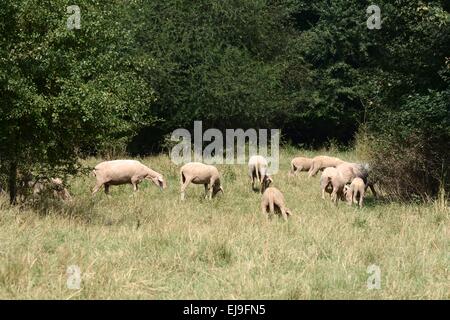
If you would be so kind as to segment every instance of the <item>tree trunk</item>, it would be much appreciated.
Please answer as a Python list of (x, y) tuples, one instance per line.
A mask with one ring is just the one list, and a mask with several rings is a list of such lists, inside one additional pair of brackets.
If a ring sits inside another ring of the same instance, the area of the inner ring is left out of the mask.
[(14, 206), (17, 202), (17, 164), (14, 160), (13, 162), (11, 162), (9, 170), (8, 185), (10, 200), (10, 204)]

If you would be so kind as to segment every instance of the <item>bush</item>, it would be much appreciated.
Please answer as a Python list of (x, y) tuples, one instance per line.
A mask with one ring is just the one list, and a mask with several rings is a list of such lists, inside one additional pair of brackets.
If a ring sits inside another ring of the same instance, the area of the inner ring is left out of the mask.
[(431, 92), (427, 95), (417, 95), (409, 97), (401, 106), (400, 110), (394, 112), (390, 110), (389, 116), (386, 114), (373, 123), (371, 130), (372, 134), (370, 141), (369, 157), (373, 166), (374, 174), (378, 180), (382, 189), (391, 197), (407, 200), (416, 197), (424, 199), (436, 198), (441, 190), (450, 191), (449, 175), (450, 153), (450, 103), (450, 90), (440, 92)]

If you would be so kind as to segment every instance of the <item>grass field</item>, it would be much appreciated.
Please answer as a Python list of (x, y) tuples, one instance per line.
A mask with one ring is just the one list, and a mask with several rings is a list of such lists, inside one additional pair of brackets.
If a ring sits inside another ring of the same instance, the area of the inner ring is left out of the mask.
[[(288, 149), (282, 151), (280, 171), (274, 178), (274, 185), (283, 191), (288, 205), (294, 214), (287, 223), (277, 218), (266, 220), (260, 212), (260, 194), (251, 191), (246, 165), (219, 166), (225, 193), (210, 201), (202, 199), (203, 186), (189, 185), (184, 203), (179, 200), (179, 185), (178, 168), (164, 155), (142, 159), (144, 163), (164, 174), (168, 182), (168, 189), (161, 191), (149, 182), (142, 182), (140, 191), (133, 195), (131, 185), (111, 187), (111, 198), (100, 192), (94, 197), (89, 194), (95, 179), (91, 176), (80, 176), (69, 181), (74, 200), (69, 205), (50, 200), (39, 209), (9, 207), (6, 199), (1, 199), (0, 222), (0, 298), (37, 299), (122, 299), (372, 299), (450, 299), (450, 224), (448, 204), (443, 201), (429, 204), (402, 204), (374, 199), (369, 190), (364, 209), (350, 207), (341, 202), (337, 208), (320, 198), (319, 176), (308, 180), (305, 173), (290, 180), (287, 176), (290, 160), (294, 155), (314, 153)], [(66, 271), (69, 265), (78, 265), (82, 275), (81, 289), (68, 289)], [(381, 290), (367, 289), (368, 266), (374, 264), (381, 268)], [(346, 160), (356, 160), (356, 152), (332, 153)], [(100, 159), (88, 159), (85, 163), (94, 166)]]

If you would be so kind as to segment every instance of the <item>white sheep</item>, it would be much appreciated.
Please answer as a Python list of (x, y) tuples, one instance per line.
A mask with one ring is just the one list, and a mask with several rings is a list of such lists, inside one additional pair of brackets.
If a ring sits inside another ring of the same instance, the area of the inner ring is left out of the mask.
[(92, 192), (93, 196), (103, 185), (106, 194), (109, 194), (109, 187), (113, 185), (132, 184), (134, 192), (138, 190), (138, 184), (144, 180), (144, 179), (149, 180), (162, 189), (166, 188), (166, 183), (162, 175), (146, 166), (137, 160), (115, 160), (111, 161), (103, 161), (94, 167), (93, 174), (96, 178), (96, 184)]
[(332, 178), (336, 176), (337, 172), (336, 168), (332, 167), (327, 167), (322, 173), (321, 175), (320, 182), (322, 198), (323, 199), (325, 200), (325, 192), (329, 193), (331, 196), (333, 190), (332, 183)]
[(304, 171), (309, 171), (311, 167), (312, 163), (312, 159), (311, 158), (301, 157), (295, 157), (291, 162), (291, 169), (289, 173), (289, 175), (297, 175), (299, 172)]
[(254, 155), (250, 157), (248, 164), (248, 171), (249, 175), (252, 180), (252, 189), (255, 190), (255, 178), (260, 186), (260, 192), (263, 193), (268, 186), (273, 182), (273, 179), (269, 176), (268, 171), (268, 163), (266, 159), (262, 156), (258, 155)]
[(309, 178), (316, 175), (319, 170), (322, 170), (328, 167), (336, 167), (340, 164), (344, 162), (344, 161), (340, 159), (335, 157), (323, 156), (317, 156), (312, 159), (312, 163), (308, 173), (308, 178)]
[(197, 162), (191, 162), (182, 166), (180, 170), (181, 196), (181, 200), (185, 200), (185, 190), (189, 183), (200, 184), (204, 184), (205, 190), (205, 197), (211, 199), (220, 191), (224, 193), (223, 189), (220, 182), (220, 175), (218, 170), (216, 167)]
[(364, 182), (367, 181), (368, 173), (368, 169), (367, 165), (355, 163), (343, 162), (336, 167), (336, 174), (331, 180), (331, 182), (333, 189), (331, 196), (333, 202), (337, 205), (338, 198), (344, 198), (344, 193), (343, 193), (345, 185), (351, 183), (355, 177), (361, 178)]
[(273, 187), (268, 187), (263, 194), (261, 202), (261, 207), (262, 213), (267, 215), (269, 218), (269, 214), (274, 214), (275, 212), (280, 213), (285, 220), (287, 220), (288, 216), (292, 215), (291, 210), (287, 208), (285, 204), (285, 200), (283, 194), (277, 188)]
[(363, 205), (363, 201), (365, 193), (366, 186), (362, 178), (357, 177), (352, 180), (352, 181), (350, 185), (345, 185), (343, 191), (344, 194), (348, 204), (350, 205), (353, 203), (357, 203), (361, 208)]

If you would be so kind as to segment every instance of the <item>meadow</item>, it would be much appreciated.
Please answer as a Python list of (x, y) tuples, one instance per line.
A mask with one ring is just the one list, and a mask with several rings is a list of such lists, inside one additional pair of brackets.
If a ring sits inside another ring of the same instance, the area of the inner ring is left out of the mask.
[[(90, 191), (96, 179), (89, 175), (73, 177), (68, 182), (74, 201), (66, 203), (48, 199), (34, 205), (10, 207), (5, 196), (0, 201), (0, 299), (450, 299), (450, 209), (445, 200), (426, 203), (395, 203), (383, 198), (375, 199), (369, 190), (363, 209), (340, 202), (337, 208), (328, 200), (320, 199), (319, 175), (309, 180), (305, 172), (294, 178), (287, 176), (290, 160), (297, 155), (313, 156), (320, 153), (287, 148), (280, 153), (280, 172), (274, 176), (274, 185), (283, 191), (288, 206), (294, 213), (287, 223), (277, 217), (267, 220), (260, 211), (260, 194), (252, 191), (246, 165), (218, 165), (225, 192), (211, 201), (203, 199), (204, 186), (190, 185), (186, 193), (186, 201), (180, 202), (178, 167), (165, 155), (142, 158), (142, 162), (164, 175), (169, 186), (163, 192), (149, 182), (143, 182), (138, 192), (133, 194), (131, 185), (112, 187), (110, 198), (101, 191), (92, 198)], [(68, 289), (66, 269), (71, 265), (78, 265), (81, 271), (81, 286), (79, 290)], [(368, 267), (374, 263), (381, 269), (381, 289), (367, 289)], [(328, 152), (345, 160), (358, 160), (358, 153), (354, 151), (342, 152)], [(102, 159), (84, 159), (84, 164), (93, 166)]]

